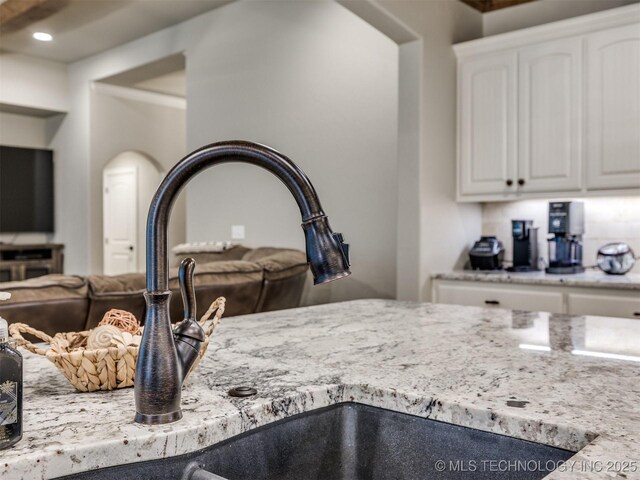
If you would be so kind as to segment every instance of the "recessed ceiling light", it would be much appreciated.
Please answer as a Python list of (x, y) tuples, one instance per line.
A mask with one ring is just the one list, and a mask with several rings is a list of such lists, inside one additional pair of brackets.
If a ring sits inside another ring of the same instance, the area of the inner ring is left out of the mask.
[(53, 38), (51, 34), (43, 32), (36, 32), (33, 34), (33, 38), (37, 40), (45, 42), (52, 41)]

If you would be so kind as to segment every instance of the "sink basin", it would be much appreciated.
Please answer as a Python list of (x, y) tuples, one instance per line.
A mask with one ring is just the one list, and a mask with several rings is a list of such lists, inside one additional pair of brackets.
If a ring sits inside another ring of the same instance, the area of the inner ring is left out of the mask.
[[(477, 479), (539, 479), (549, 474), (549, 466), (556, 466), (572, 456), (572, 452), (509, 437), (354, 403), (344, 403), (301, 414), (258, 428), (196, 452), (171, 458), (109, 468), (63, 477), (67, 480), (99, 480), (180, 479), (186, 466), (195, 461), (208, 471), (230, 480), (409, 480), (470, 478)], [(535, 465), (542, 465), (542, 471), (536, 471)]]

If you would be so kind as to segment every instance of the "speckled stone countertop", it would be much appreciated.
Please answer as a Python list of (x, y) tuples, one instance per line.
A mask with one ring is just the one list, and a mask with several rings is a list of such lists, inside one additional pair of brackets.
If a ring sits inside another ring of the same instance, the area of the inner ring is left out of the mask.
[[(77, 393), (48, 361), (25, 352), (25, 382), (24, 439), (14, 447), (0, 452), (0, 476), (3, 480), (51, 478), (102, 467), (167, 457), (194, 451), (253, 428), (298, 413), (348, 400), (579, 451), (565, 467), (550, 474), (551, 479), (640, 478), (640, 321), (599, 317), (580, 317), (491, 309), (377, 300), (364, 300), (225, 319), (216, 333), (205, 357), (183, 389), (184, 419), (174, 424), (150, 427), (134, 424), (133, 389), (96, 393)], [(258, 396), (234, 400), (225, 394), (230, 387), (251, 384), (259, 390)]]
[(629, 273), (625, 275), (609, 275), (597, 270), (588, 270), (583, 273), (562, 275), (556, 274), (548, 274), (543, 271), (533, 272), (482, 271), (465, 271), (460, 270), (446, 273), (438, 273), (433, 275), (433, 279), (465, 281), (474, 281), (494, 283), (507, 283), (537, 285), (547, 285), (556, 286), (560, 285), (578, 287), (603, 288), (623, 290), (640, 290), (640, 274)]

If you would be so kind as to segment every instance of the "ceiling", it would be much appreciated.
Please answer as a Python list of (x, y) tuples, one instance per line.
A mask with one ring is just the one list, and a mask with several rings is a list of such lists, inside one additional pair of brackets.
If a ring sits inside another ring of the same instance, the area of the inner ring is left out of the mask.
[[(0, 0), (0, 50), (69, 63), (98, 53), (178, 23), (231, 2), (232, 0)], [(33, 39), (32, 34), (38, 31), (49, 33), (55, 38), (50, 42), (41, 42)]]
[[(93, 55), (178, 23), (233, 1), (229, 0), (0, 0), (0, 51), (18, 53), (68, 63)], [(482, 12), (486, 12), (527, 2), (533, 0), (459, 0)], [(32, 34), (38, 31), (49, 33), (55, 38), (52, 42), (41, 42), (33, 39)]]

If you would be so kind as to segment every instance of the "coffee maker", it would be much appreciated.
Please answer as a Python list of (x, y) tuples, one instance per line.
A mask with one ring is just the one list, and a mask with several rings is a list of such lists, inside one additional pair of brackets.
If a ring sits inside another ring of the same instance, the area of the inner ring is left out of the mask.
[(513, 254), (513, 264), (506, 270), (518, 272), (538, 271), (538, 235), (537, 237), (538, 228), (533, 226), (533, 220), (512, 220)]
[(582, 243), (582, 236), (584, 232), (584, 204), (580, 202), (569, 201), (565, 202), (549, 202), (549, 232), (552, 236), (548, 238), (549, 258), (549, 265), (545, 272), (553, 274), (571, 274), (584, 272), (582, 261), (583, 252)]

